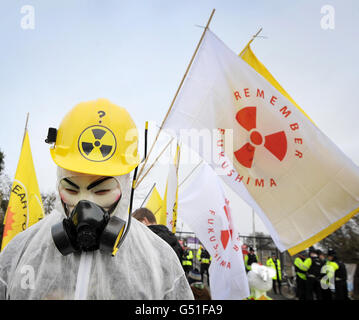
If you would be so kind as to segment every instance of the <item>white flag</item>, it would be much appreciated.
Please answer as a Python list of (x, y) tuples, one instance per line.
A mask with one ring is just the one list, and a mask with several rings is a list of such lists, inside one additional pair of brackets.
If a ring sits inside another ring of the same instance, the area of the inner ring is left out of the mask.
[(165, 207), (164, 211), (166, 215), (166, 225), (170, 231), (174, 233), (176, 232), (177, 217), (177, 213), (178, 203), (177, 205), (178, 197), (178, 172), (180, 152), (180, 148), (177, 144), (176, 154), (175, 157), (174, 162), (169, 164), (168, 178), (167, 179), (166, 188), (163, 203)]
[[(265, 224), (277, 246), (282, 251), (288, 249), (293, 254), (315, 243), (335, 230), (359, 211), (359, 168), (309, 120), (307, 116), (293, 104), (264, 78), (232, 51), (215, 35), (211, 31), (207, 31), (197, 54), (165, 124), (164, 128), (175, 130), (180, 140), (198, 151), (212, 167), (216, 169), (217, 174), (253, 208)], [(218, 135), (213, 152), (214, 156), (209, 160), (205, 142), (195, 147), (183, 139), (184, 130), (196, 129), (200, 131), (202, 137), (206, 136), (206, 130), (215, 131)]]
[(249, 296), (249, 288), (242, 255), (241, 244), (235, 227), (232, 223), (229, 201), (226, 199), (221, 181), (215, 173), (207, 164), (203, 164), (192, 183), (179, 195), (179, 204), (181, 218), (186, 222), (193, 231), (210, 254), (212, 258), (211, 264), (209, 270), (209, 279), (212, 299), (243, 299)]

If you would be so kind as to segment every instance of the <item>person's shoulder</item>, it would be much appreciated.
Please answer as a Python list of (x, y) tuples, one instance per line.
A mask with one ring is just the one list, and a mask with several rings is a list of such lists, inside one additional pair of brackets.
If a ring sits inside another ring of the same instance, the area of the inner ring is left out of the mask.
[(139, 240), (139, 245), (144, 245), (153, 247), (155, 251), (159, 252), (160, 253), (163, 251), (169, 251), (173, 252), (173, 250), (169, 244), (162, 238), (154, 232), (148, 227), (142, 223), (135, 219), (134, 218), (132, 223), (131, 221), (131, 227), (130, 232), (133, 236), (133, 240), (135, 241)]
[(170, 232), (166, 226), (158, 224), (154, 224), (156, 225), (149, 225), (148, 228), (154, 232), (158, 234), (161, 233), (166, 234)]
[(172, 245), (173, 245), (178, 241), (175, 235), (164, 225), (152, 225), (148, 227), (159, 236), (167, 242), (168, 242)]

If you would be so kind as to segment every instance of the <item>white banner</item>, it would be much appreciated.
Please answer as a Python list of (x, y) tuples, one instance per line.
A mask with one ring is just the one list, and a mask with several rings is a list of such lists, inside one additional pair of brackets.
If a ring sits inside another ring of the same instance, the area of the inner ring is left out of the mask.
[(248, 281), (246, 275), (240, 241), (235, 227), (232, 223), (230, 205), (228, 200), (225, 196), (221, 181), (214, 172), (207, 164), (203, 164), (198, 170), (198, 172), (193, 180), (179, 196), (179, 214), (184, 221), (195, 233), (212, 257), (209, 273), (210, 286), (212, 299), (243, 299), (249, 296), (249, 292)]

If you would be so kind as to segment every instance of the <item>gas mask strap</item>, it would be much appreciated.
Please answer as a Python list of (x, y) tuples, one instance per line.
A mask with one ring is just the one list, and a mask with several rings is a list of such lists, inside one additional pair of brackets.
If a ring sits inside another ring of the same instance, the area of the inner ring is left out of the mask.
[(122, 192), (120, 196), (120, 197), (115, 203), (111, 205), (109, 209), (107, 211), (109, 215), (111, 215), (113, 211), (114, 211), (122, 197)]
[[(116, 244), (112, 253), (112, 256), (115, 256), (118, 250), (122, 244), (130, 228), (131, 222), (132, 211), (134, 194), (135, 186), (137, 181), (136, 180), (137, 178), (138, 164), (134, 170), (134, 173), (132, 182), (130, 198), (128, 223), (127, 221), (126, 229), (120, 239), (117, 245)], [(148, 125), (148, 121), (146, 121), (145, 127), (144, 152), (144, 156), (141, 162), (142, 163), (146, 159), (147, 155), (147, 145)]]
[(65, 214), (68, 218), (69, 216), (69, 211), (65, 202), (61, 199), (61, 203), (65, 212)]

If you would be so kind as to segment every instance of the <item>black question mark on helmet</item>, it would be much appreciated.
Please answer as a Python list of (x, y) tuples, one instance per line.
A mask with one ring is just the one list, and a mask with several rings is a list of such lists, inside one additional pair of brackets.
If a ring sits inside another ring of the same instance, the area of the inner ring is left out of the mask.
[[(106, 115), (107, 114), (103, 111), (102, 110), (98, 111), (98, 112), (100, 119)], [(99, 124), (100, 123), (103, 121), (99, 120)]]

